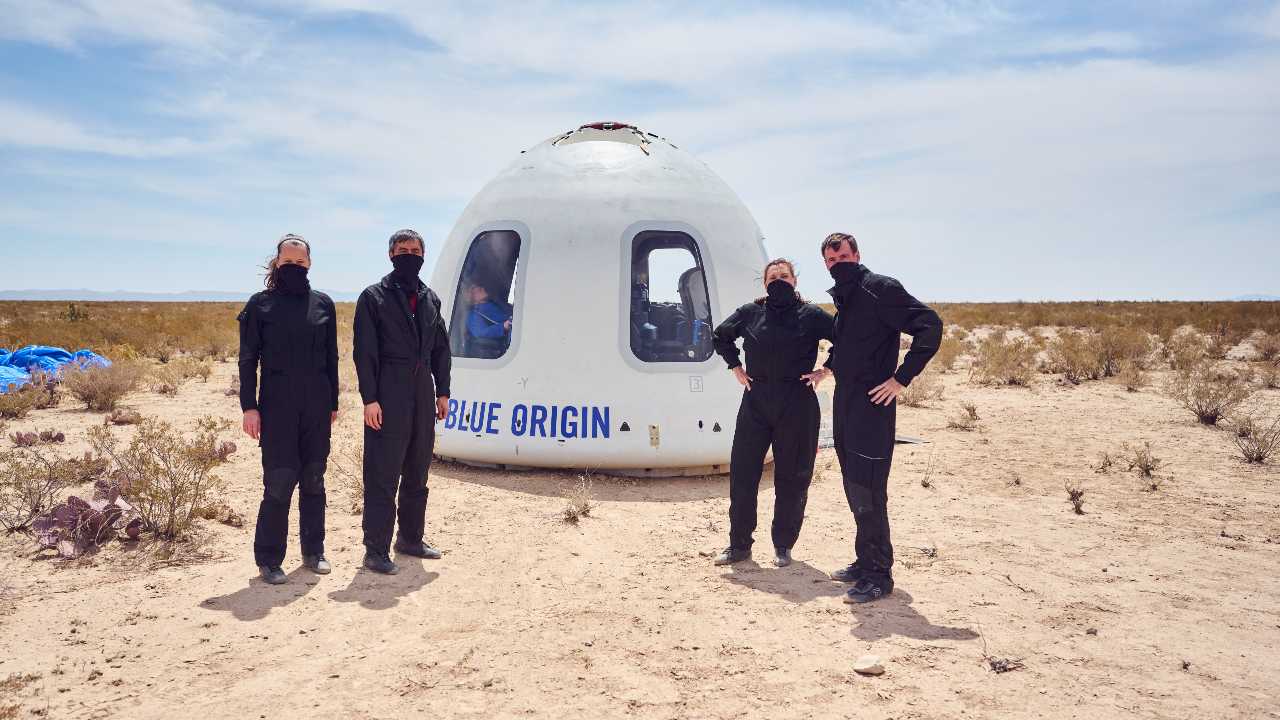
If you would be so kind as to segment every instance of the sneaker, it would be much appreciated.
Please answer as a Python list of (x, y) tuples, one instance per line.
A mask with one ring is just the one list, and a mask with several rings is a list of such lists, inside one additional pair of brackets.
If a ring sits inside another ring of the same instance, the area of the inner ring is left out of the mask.
[(893, 580), (875, 580), (865, 577), (846, 592), (844, 603), (859, 604), (872, 602), (891, 594), (893, 587)]
[(863, 571), (856, 561), (846, 567), (830, 573), (830, 578), (836, 582), (855, 583), (862, 579)]
[(377, 553), (366, 552), (363, 562), (363, 566), (371, 571), (383, 574), (392, 575), (398, 573), (399, 569), (397, 565), (391, 561), (388, 555)]
[(752, 556), (750, 548), (739, 548), (729, 547), (720, 553), (714, 560), (714, 565), (720, 566), (727, 565), (751, 559)]
[(442, 555), (440, 551), (424, 541), (415, 543), (409, 543), (401, 541), (396, 541), (394, 548), (396, 552), (421, 558), (428, 559), (440, 559)]
[(303, 555), (303, 565), (317, 574), (329, 574), (332, 569), (331, 565), (322, 554), (315, 555)]
[(773, 561), (776, 567), (784, 567), (789, 566), (792, 562), (791, 554), (789, 548), (775, 548), (775, 556)]
[(267, 584), (276, 585), (287, 583), (287, 577), (280, 566), (259, 566), (260, 575), (262, 580)]

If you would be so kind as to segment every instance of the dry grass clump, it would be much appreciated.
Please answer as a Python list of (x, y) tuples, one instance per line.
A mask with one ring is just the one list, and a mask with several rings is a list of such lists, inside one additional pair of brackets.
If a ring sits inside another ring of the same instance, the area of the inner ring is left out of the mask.
[(363, 465), (363, 447), (361, 443), (332, 448), (328, 464), (332, 476), (336, 476), (340, 493), (349, 511), (354, 515), (362, 513), (364, 500)]
[(1216, 425), (1218, 421), (1238, 408), (1253, 393), (1249, 381), (1230, 369), (1210, 364), (1203, 364), (1191, 369), (1178, 372), (1167, 383), (1166, 392), (1194, 414), (1201, 424)]
[(1147, 478), (1152, 478), (1157, 470), (1163, 466), (1163, 460), (1155, 456), (1152, 450), (1150, 442), (1145, 442), (1140, 446), (1136, 445), (1131, 446), (1126, 443), (1121, 446), (1127, 454), (1126, 461), (1128, 470), (1137, 472), (1140, 477)]
[(596, 504), (592, 496), (593, 483), (590, 473), (583, 473), (578, 476), (576, 483), (565, 492), (566, 505), (563, 511), (563, 519), (567, 522), (575, 524), (582, 518), (589, 516)]
[(1280, 363), (1280, 333), (1273, 333), (1259, 332), (1253, 343), (1254, 349), (1257, 355), (1257, 359), (1264, 362)]
[(108, 367), (66, 368), (63, 373), (62, 383), (68, 392), (86, 405), (89, 410), (103, 412), (113, 410), (123, 396), (134, 390), (145, 375), (145, 368), (139, 363), (132, 361), (119, 361)]
[(1141, 368), (1145, 368), (1149, 357), (1155, 349), (1155, 344), (1147, 332), (1136, 328), (1128, 327), (1110, 326), (1102, 329), (1097, 336), (1098, 358), (1104, 377), (1112, 377), (1118, 374), (1125, 364), (1135, 364)]
[(229, 425), (209, 416), (197, 421), (193, 435), (186, 438), (168, 423), (151, 418), (142, 420), (129, 446), (123, 447), (107, 426), (95, 427), (89, 433), (95, 451), (110, 458), (115, 468), (113, 475), (121, 485), (122, 493), (137, 510), (146, 530), (166, 539), (178, 538), (186, 533), (198, 511), (213, 504), (223, 482), (211, 472), (227, 461), (236, 448), (233, 443), (221, 441), (217, 435)]
[(1183, 327), (1172, 333), (1164, 345), (1163, 352), (1173, 370), (1182, 372), (1191, 370), (1204, 363), (1208, 357), (1210, 343), (1209, 339), (1193, 328)]
[(899, 403), (908, 407), (923, 407), (931, 401), (942, 399), (945, 390), (945, 386), (941, 378), (929, 369), (915, 378), (898, 396)]
[(1023, 338), (1009, 338), (1002, 328), (993, 332), (979, 344), (971, 371), (971, 380), (982, 385), (997, 385), (1028, 386), (1033, 378), (1037, 349), (1033, 343)]
[(1264, 364), (1258, 374), (1259, 381), (1262, 388), (1267, 389), (1280, 389), (1280, 365), (1276, 364)]
[(31, 410), (38, 408), (42, 400), (43, 393), (30, 385), (17, 389), (12, 389), (0, 395), (0, 418), (11, 419), (21, 419), (27, 416)]
[(1081, 331), (1068, 329), (1061, 332), (1046, 348), (1047, 358), (1044, 369), (1049, 372), (1062, 374), (1064, 379), (1071, 383), (1076, 384), (1101, 378), (1104, 374), (1104, 367), (1101, 361), (1096, 337)]
[(1120, 367), (1115, 379), (1130, 392), (1137, 392), (1151, 383), (1144, 368), (1138, 362), (1127, 362)]
[(1267, 462), (1280, 446), (1280, 417), (1275, 418), (1268, 426), (1266, 420), (1260, 420), (1250, 415), (1244, 415), (1234, 422), (1233, 436), (1243, 458), (1248, 463), (1262, 464)]
[(947, 428), (954, 429), (965, 431), (974, 431), (979, 425), (980, 417), (974, 403), (970, 402), (966, 402), (961, 404), (959, 413), (948, 420)]
[(951, 372), (954, 368), (956, 361), (963, 351), (965, 346), (964, 340), (957, 335), (949, 334), (942, 341), (937, 352), (932, 359), (929, 366), (943, 373)]

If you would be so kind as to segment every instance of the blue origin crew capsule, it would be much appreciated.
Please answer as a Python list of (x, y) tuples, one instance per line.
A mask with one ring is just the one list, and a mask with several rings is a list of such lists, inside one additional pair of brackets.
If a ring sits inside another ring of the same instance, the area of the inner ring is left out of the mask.
[(596, 123), (550, 138), (522, 154), (479, 192), (462, 213), (440, 253), (430, 284), (442, 298), (453, 355), (452, 391), (447, 418), (438, 426), (436, 453), (442, 458), (483, 465), (582, 468), (638, 475), (676, 475), (727, 471), (741, 388), (712, 351), (711, 330), (732, 310), (760, 293), (758, 275), (766, 259), (760, 228), (735, 193), (703, 163), (664, 139), (624, 124)]

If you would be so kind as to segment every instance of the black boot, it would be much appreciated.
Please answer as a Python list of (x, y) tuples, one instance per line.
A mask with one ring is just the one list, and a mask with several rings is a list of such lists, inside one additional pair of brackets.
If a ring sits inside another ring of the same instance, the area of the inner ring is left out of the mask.
[(892, 592), (894, 585), (892, 580), (888, 578), (874, 578), (865, 576), (846, 592), (844, 602), (852, 604), (863, 604), (878, 600), (888, 595)]
[(388, 555), (379, 553), (366, 552), (363, 562), (364, 567), (372, 571), (383, 574), (392, 575), (398, 573), (399, 568), (395, 563), (391, 561)]
[(750, 548), (742, 548), (728, 547), (714, 559), (714, 564), (718, 566), (731, 564), (751, 559), (752, 555)]
[(413, 543), (397, 540), (394, 546), (395, 552), (426, 559), (440, 559), (442, 555), (440, 551), (424, 541)]
[(857, 583), (863, 577), (863, 570), (856, 561), (846, 567), (830, 573), (830, 578), (835, 581), (849, 583)]

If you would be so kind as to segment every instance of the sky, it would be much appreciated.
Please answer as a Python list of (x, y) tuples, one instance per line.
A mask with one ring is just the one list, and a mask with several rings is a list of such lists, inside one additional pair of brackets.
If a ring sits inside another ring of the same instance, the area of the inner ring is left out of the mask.
[(670, 139), (708, 164), (738, 193), (761, 226), (769, 254), (796, 259), (802, 293), (819, 297), (830, 283), (815, 249), (826, 234), (839, 230), (858, 236), (868, 268), (896, 277), (926, 300), (1220, 299), (1249, 294), (1280, 295), (1280, 2), (924, 0), (845, 2), (431, 2), (420, 0), (45, 0), (0, 1), (0, 290), (59, 288), (177, 292), (196, 290), (251, 291), (261, 286), (259, 267), (283, 232), (303, 233), (314, 245), (314, 286), (357, 291), (388, 271), (384, 241), (396, 228), (413, 227), (428, 238), (427, 278), (442, 241), (470, 198), (523, 150), (565, 130), (600, 119), (629, 122)]

